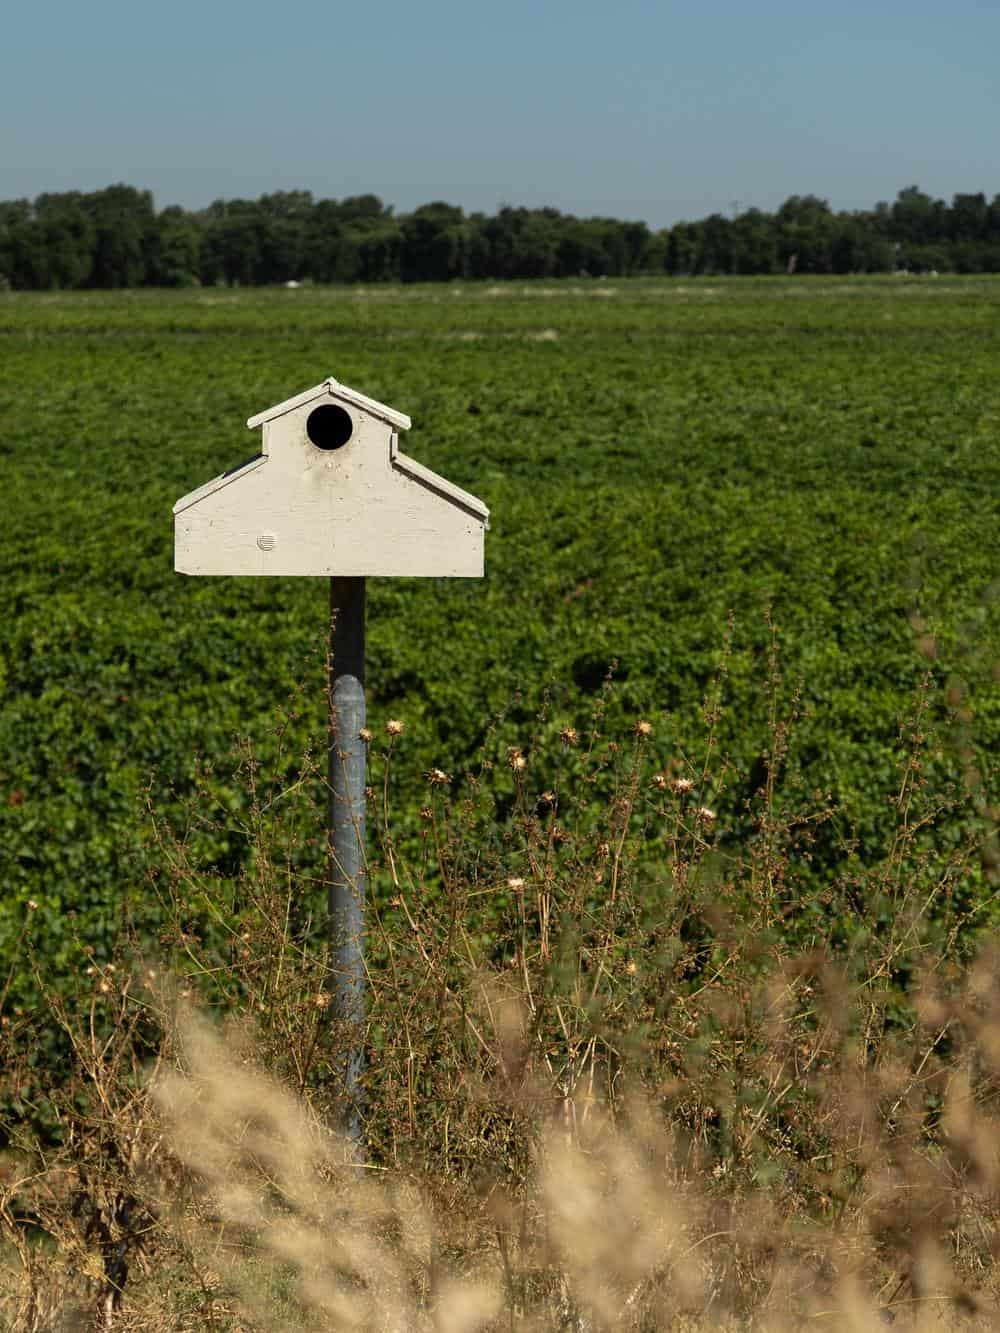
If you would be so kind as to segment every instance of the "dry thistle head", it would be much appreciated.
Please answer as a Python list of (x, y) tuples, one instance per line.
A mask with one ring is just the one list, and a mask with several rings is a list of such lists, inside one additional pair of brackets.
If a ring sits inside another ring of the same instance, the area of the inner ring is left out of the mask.
[(702, 806), (697, 809), (695, 813), (697, 819), (702, 823), (708, 826), (714, 823), (716, 819), (716, 813), (708, 807)]
[(651, 735), (653, 731), (653, 725), (647, 720), (639, 720), (634, 724), (633, 731), (637, 738), (645, 738)]
[(371, 729), (367, 727), (359, 729), (358, 738), (366, 744), (370, 744), (373, 738), (373, 733)]
[(559, 731), (559, 738), (566, 746), (571, 747), (576, 746), (579, 741), (579, 734), (576, 728), (568, 726)]
[(450, 775), (439, 768), (433, 768), (425, 772), (424, 777), (428, 784), (433, 787), (442, 787), (450, 785), (452, 780)]
[(405, 725), (403, 721), (398, 719), (389, 719), (385, 725), (386, 734), (392, 737), (397, 737), (402, 735), (405, 729)]
[(656, 773), (651, 780), (651, 785), (658, 790), (663, 790), (667, 788), (668, 784), (668, 780), (665, 774), (661, 773)]
[(507, 886), (512, 892), (519, 893), (523, 892), (525, 888), (525, 881), (522, 877), (516, 876), (510, 876), (507, 881)]
[(678, 777), (670, 780), (669, 785), (671, 790), (677, 794), (684, 794), (692, 790), (694, 783), (691, 778)]
[(515, 772), (523, 771), (527, 765), (527, 761), (520, 747), (514, 746), (508, 747), (508, 766)]

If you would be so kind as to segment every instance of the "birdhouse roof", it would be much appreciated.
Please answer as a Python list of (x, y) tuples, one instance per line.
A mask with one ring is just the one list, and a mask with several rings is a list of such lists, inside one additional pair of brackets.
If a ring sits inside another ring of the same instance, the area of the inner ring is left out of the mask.
[(409, 417), (339, 382), (331, 376), (316, 386), (263, 411), (248, 419), (247, 428), (255, 428), (288, 412), (305, 405), (314, 399), (326, 396), (333, 396), (351, 404), (381, 419), (398, 429), (407, 430), (412, 425)]
[(390, 457), (394, 467), (437, 494), (466, 510), (489, 527), (489, 509), (480, 499), (406, 455), (399, 452), (398, 443), (394, 441), (391, 448)]

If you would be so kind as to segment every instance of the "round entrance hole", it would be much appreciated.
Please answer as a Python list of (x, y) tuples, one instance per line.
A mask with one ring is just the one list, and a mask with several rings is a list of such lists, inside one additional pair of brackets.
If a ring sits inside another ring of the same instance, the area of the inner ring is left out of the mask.
[(349, 413), (342, 407), (326, 403), (314, 409), (307, 418), (306, 429), (308, 437), (315, 446), (322, 450), (335, 450), (347, 444), (353, 434), (353, 422)]

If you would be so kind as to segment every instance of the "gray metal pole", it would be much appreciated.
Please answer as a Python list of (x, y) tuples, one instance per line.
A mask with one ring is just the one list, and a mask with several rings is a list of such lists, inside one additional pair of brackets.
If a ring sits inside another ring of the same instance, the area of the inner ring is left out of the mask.
[(365, 849), (365, 802), (366, 746), (360, 734), (366, 723), (365, 674), (365, 579), (361, 577), (332, 577), (330, 588), (330, 648), (328, 661), (329, 899), (331, 1014), (347, 1047), (341, 1062), (345, 1103), (344, 1127), (350, 1139), (359, 1145), (361, 1136), (363, 1049), (365, 1006), (364, 913), (367, 884)]

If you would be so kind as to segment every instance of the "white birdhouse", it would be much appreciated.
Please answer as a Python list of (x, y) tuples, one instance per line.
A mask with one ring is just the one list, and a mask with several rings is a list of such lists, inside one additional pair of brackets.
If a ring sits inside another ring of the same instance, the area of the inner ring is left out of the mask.
[(480, 500), (398, 451), (398, 432), (411, 426), (408, 417), (330, 378), (320, 384), (247, 420), (250, 428), (264, 427), (261, 455), (187, 494), (174, 505), (176, 571), (198, 575), (447, 576), (481, 577), (484, 569), (484, 537), (489, 511)]

